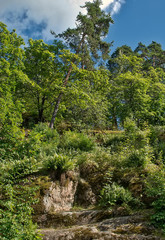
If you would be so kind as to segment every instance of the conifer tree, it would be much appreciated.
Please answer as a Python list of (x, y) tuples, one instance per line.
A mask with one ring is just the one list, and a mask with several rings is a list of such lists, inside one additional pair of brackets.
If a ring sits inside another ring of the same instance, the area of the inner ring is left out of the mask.
[[(100, 0), (95, 0), (92, 3), (87, 1), (82, 8), (85, 8), (87, 12), (86, 14), (79, 13), (76, 20), (76, 28), (69, 28), (62, 33), (57, 35), (54, 32), (53, 34), (57, 37), (63, 38), (73, 52), (81, 57), (81, 68), (85, 69), (94, 70), (94, 64), (101, 58), (105, 60), (108, 56), (109, 50), (111, 44), (105, 42), (101, 39), (105, 38), (108, 33), (110, 23), (114, 23), (109, 13), (107, 14), (103, 11), (102, 11), (100, 7), (102, 3)], [(52, 118), (50, 124), (50, 128), (53, 128), (55, 120), (63, 94), (63, 91), (61, 91), (58, 97), (53, 111)], [(72, 62), (71, 62), (65, 77), (63, 84), (63, 88), (65, 88), (67, 84), (71, 74), (72, 70)]]

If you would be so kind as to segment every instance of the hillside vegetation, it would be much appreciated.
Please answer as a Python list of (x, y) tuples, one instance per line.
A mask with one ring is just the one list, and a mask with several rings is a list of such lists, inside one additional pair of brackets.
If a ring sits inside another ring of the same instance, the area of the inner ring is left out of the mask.
[[(113, 21), (110, 15), (100, 9), (101, 1), (85, 2), (86, 16), (80, 13), (76, 20), (76, 27), (57, 35), (53, 32), (55, 39), (52, 44), (48, 44), (41, 40), (29, 39), (28, 45), (24, 46), (24, 41), (14, 30), (10, 32), (5, 24), (0, 21), (0, 170), (0, 240), (20, 240), (43, 239), (36, 230), (37, 226), (32, 219), (36, 213), (36, 207), (40, 200), (39, 193), (42, 187), (42, 175), (46, 180), (53, 172), (57, 178), (65, 172), (76, 173), (88, 183), (95, 196), (95, 201), (92, 206), (86, 206), (80, 199), (74, 202), (74, 208), (91, 207), (95, 209), (116, 209), (120, 207), (129, 213), (151, 211), (150, 222), (155, 228), (165, 231), (165, 75), (164, 68), (165, 58), (164, 51), (159, 43), (153, 41), (148, 47), (140, 42), (134, 51), (128, 46), (118, 47), (115, 52), (110, 55), (110, 43), (103, 41)], [(48, 188), (46, 181), (44, 179), (44, 188)]]

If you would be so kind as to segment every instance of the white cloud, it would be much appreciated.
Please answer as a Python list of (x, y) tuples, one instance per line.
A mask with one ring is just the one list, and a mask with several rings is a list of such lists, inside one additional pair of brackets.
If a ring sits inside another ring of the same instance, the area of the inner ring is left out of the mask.
[[(79, 6), (83, 6), (86, 0), (0, 0), (0, 21), (1, 21), (8, 25), (9, 29), (15, 28), (18, 34), (20, 34), (23, 38), (27, 39), (27, 32), (30, 32), (31, 37), (41, 37), (45, 39), (43, 40), (48, 40), (52, 37), (49, 30), (53, 30), (57, 33), (64, 31), (67, 27), (73, 27), (75, 22), (76, 17), (79, 11), (83, 11)], [(118, 12), (124, 0), (103, 0), (102, 8), (107, 8), (110, 4), (112, 7), (111, 13), (114, 14)]]
[(113, 16), (113, 15), (118, 13), (119, 12), (122, 5), (123, 4), (125, 3), (125, 0), (117, 0), (113, 2), (112, 5), (111, 15)]

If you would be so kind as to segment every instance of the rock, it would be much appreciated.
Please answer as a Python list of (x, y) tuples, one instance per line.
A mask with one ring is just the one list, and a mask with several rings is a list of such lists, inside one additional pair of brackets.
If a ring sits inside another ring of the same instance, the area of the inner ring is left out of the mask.
[(39, 186), (39, 189), (36, 198), (39, 199), (39, 203), (34, 207), (35, 216), (36, 215), (53, 212), (65, 211), (69, 211), (73, 206), (74, 201), (75, 197), (75, 193), (77, 188), (78, 182), (78, 173), (70, 171), (68, 171), (68, 172), (60, 174), (57, 179), (56, 173), (54, 173), (54, 177), (52, 172), (49, 177), (49, 178), (44, 176), (40, 176), (35, 180), (35, 184)]
[(86, 207), (91, 205), (95, 205), (96, 203), (96, 195), (94, 194), (90, 185), (88, 182), (81, 178), (80, 179), (78, 183), (77, 192), (76, 190), (75, 200), (76, 204), (78, 204), (80, 206)]
[(60, 212), (48, 214), (45, 214), (36, 216), (33, 218), (36, 223), (37, 221), (38, 226), (41, 228), (50, 228), (69, 227), (75, 225), (82, 225), (96, 223), (104, 219), (109, 217), (109, 218), (113, 216), (113, 211), (92, 210), (84, 210), (86, 211), (82, 211), (64, 212)]
[[(161, 240), (165, 239), (164, 237), (155, 236), (155, 229), (150, 225), (146, 221), (146, 216), (138, 215), (127, 216), (119, 217), (112, 217), (114, 212), (109, 212), (109, 218), (107, 212), (105, 212), (105, 216), (107, 219), (103, 219), (103, 211), (95, 210), (88, 210), (90, 211), (69, 212), (65, 212), (61, 213), (60, 219), (64, 221), (60, 227), (57, 223), (57, 219), (52, 219), (52, 224), (49, 229), (43, 229), (39, 230), (43, 235), (43, 240), (130, 240), (128, 239), (137, 240)], [(49, 221), (49, 216), (43, 221)], [(71, 220), (67, 222), (66, 218)], [(56, 224), (52, 225), (55, 220)], [(57, 227), (55, 229), (51, 227)]]
[(51, 229), (45, 229), (40, 231), (44, 236), (43, 235), (43, 240), (130, 240), (128, 239), (137, 240), (163, 240), (163, 238), (158, 237), (151, 235), (145, 235), (138, 233), (133, 233), (123, 234), (113, 232), (113, 230), (109, 231), (99, 231), (97, 228), (97, 226), (83, 226), (81, 227), (75, 227), (68, 229), (57, 230)]
[(75, 193), (77, 188), (78, 181), (74, 180), (69, 177), (71, 175), (63, 173), (62, 175), (61, 173), (61, 177), (60, 181), (57, 181), (53, 182), (47, 192), (43, 198), (43, 203), (45, 207), (45, 212), (52, 212), (63, 211), (67, 211), (71, 209), (73, 205)]

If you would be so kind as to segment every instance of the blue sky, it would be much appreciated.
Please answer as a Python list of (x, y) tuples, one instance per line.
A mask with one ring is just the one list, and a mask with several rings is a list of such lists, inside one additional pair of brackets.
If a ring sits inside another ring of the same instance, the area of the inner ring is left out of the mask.
[(126, 3), (122, 5), (119, 13), (113, 16), (115, 23), (110, 29), (109, 34), (107, 40), (114, 40), (114, 47), (111, 49), (113, 50), (117, 47), (125, 44), (131, 46), (133, 50), (137, 47), (138, 43), (141, 42), (144, 44), (149, 45), (152, 41), (156, 41), (162, 45), (163, 49), (165, 49), (165, 0), (126, 0)]
[[(80, 5), (84, 5), (85, 0), (0, 0), (0, 21), (1, 21), (8, 25), (9, 30), (16, 29), (18, 34), (22, 36), (26, 41), (30, 38), (43, 38), (45, 42), (51, 40), (50, 30), (54, 30), (56, 33), (63, 31), (68, 27), (74, 27), (75, 18), (80, 10)], [(114, 45), (112, 48), (112, 53), (118, 46), (125, 45), (131, 46), (134, 51), (139, 42), (149, 45), (153, 41), (155, 41), (162, 44), (163, 49), (165, 49), (165, 33), (164, 29), (165, 19), (165, 0), (103, 0), (103, 7), (107, 12), (111, 10), (112, 16), (115, 22), (114, 25), (110, 27), (109, 34), (106, 40), (111, 42), (114, 41)]]

